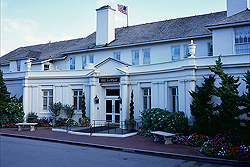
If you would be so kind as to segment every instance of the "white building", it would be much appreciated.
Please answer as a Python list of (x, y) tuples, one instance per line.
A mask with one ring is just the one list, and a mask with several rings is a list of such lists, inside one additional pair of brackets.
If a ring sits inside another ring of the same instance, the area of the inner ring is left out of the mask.
[[(96, 10), (97, 14), (97, 24), (96, 31), (85, 38), (71, 40), (17, 48), (0, 58), (2, 65), (1, 69), (4, 73), (4, 80), (11, 95), (23, 96), (24, 113), (34, 112), (41, 116), (49, 116), (48, 107), (50, 102), (59, 102), (73, 104), (77, 111), (75, 119), (81, 116), (80, 100), (83, 92), (86, 96), (87, 114), (92, 120), (117, 121), (123, 121), (129, 117), (129, 104), (131, 91), (134, 91), (135, 113), (135, 118), (138, 119), (141, 111), (147, 108), (165, 108), (170, 111), (182, 111), (191, 119), (190, 106), (192, 99), (188, 92), (195, 89), (195, 85), (200, 85), (203, 81), (203, 76), (207, 76), (211, 73), (208, 66), (214, 66), (220, 54), (227, 74), (243, 77), (244, 72), (250, 69), (250, 0), (227, 0), (227, 11), (199, 15), (119, 28), (115, 28), (115, 10), (108, 6), (104, 6)], [(192, 39), (197, 46), (195, 56), (190, 56), (188, 46)], [(241, 81), (240, 92), (245, 91), (245, 83)], [(94, 102), (95, 97), (99, 98), (99, 103)], [(122, 99), (121, 104), (118, 97)]]

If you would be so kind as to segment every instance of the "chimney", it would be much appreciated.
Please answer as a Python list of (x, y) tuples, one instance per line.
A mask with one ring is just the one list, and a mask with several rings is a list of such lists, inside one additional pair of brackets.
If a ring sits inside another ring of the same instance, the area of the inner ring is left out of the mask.
[(115, 12), (116, 10), (111, 8), (109, 5), (107, 5), (95, 10), (97, 11), (97, 16), (96, 33), (96, 45), (103, 45), (107, 44), (111, 42), (115, 39)]
[(242, 11), (246, 10), (247, 8), (250, 9), (250, 0), (227, 0), (227, 17), (231, 16)]

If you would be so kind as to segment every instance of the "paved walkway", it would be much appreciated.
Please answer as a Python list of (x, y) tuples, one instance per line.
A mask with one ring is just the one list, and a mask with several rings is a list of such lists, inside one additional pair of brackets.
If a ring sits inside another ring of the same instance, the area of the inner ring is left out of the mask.
[(1, 128), (0, 131), (2, 135), (21, 137), (36, 139), (43, 140), (62, 142), (73, 144), (101, 147), (131, 152), (149, 154), (166, 157), (197, 160), (200, 161), (207, 161), (211, 162), (235, 165), (241, 164), (237, 161), (224, 160), (215, 158), (208, 157), (200, 153), (197, 149), (190, 147), (177, 144), (164, 145), (163, 142), (153, 142), (154, 138), (150, 137), (140, 136), (142, 135), (136, 135), (123, 138), (111, 137), (94, 136), (90, 136), (71, 134), (63, 132), (54, 131), (50, 128), (39, 128), (34, 131), (29, 131), (29, 128), (26, 128), (22, 131), (17, 131), (17, 128), (5, 129)]

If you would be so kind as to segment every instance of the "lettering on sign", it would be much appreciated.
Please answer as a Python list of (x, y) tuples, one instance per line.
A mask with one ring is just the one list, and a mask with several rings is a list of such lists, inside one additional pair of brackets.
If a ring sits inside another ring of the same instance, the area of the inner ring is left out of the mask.
[(120, 82), (120, 78), (99, 78), (99, 83), (109, 83), (116, 82)]

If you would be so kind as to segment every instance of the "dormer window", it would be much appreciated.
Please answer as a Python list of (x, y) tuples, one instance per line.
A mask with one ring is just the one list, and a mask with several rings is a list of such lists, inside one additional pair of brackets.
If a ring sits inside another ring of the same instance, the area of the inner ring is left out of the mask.
[(49, 64), (44, 64), (44, 71), (50, 70), (49, 69)]

